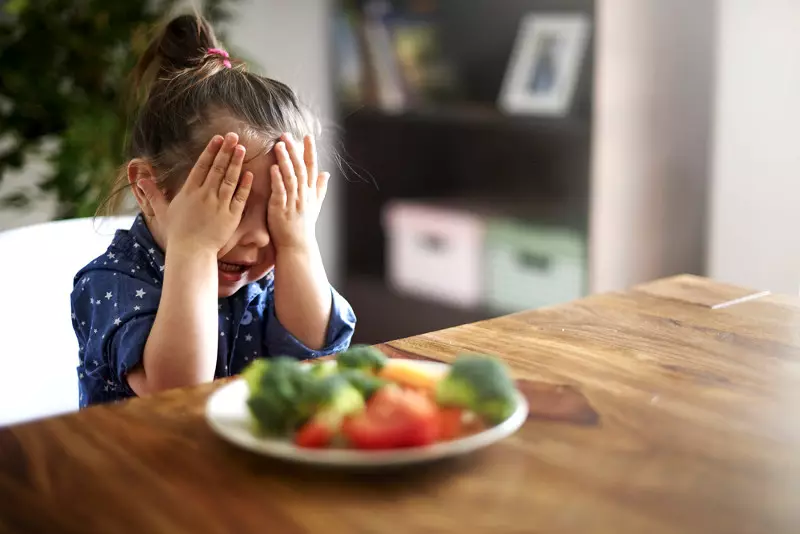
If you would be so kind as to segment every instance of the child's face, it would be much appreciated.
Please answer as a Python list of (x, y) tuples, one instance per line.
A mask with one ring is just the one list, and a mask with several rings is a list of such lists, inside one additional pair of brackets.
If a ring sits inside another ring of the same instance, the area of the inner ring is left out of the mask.
[(269, 169), (277, 161), (272, 150), (266, 154), (258, 143), (248, 143), (248, 139), (244, 138), (239, 141), (247, 150), (242, 172), (249, 171), (253, 173), (253, 185), (240, 224), (226, 245), (219, 253), (218, 258), (219, 298), (224, 298), (232, 295), (244, 286), (260, 279), (275, 265), (275, 255), (267, 224), (267, 208), (271, 192)]

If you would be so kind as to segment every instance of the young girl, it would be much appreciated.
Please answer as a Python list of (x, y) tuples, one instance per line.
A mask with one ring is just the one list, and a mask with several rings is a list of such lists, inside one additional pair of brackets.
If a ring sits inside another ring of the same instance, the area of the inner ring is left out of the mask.
[(352, 308), (328, 283), (315, 235), (315, 225), (330, 177), (318, 170), (311, 120), (303, 113), (294, 93), (282, 83), (247, 72), (233, 63), (219, 46), (207, 21), (191, 16), (180, 16), (171, 21), (145, 52), (135, 73), (136, 83), (149, 89), (133, 128), (126, 176), (141, 211), (130, 230), (118, 232), (108, 250), (77, 273), (72, 297), (73, 324), (79, 343), (80, 407), (204, 382), (239, 372), (255, 358), (285, 355), (306, 359), (347, 349), (356, 323)]

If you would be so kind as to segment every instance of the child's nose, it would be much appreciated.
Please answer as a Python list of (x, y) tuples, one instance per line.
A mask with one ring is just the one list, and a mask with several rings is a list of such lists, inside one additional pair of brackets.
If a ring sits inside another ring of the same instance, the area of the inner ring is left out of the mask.
[(240, 241), (240, 245), (253, 246), (257, 248), (263, 248), (269, 245), (270, 241), (270, 236), (265, 222), (254, 222), (256, 221), (247, 223), (244, 228), (245, 232)]

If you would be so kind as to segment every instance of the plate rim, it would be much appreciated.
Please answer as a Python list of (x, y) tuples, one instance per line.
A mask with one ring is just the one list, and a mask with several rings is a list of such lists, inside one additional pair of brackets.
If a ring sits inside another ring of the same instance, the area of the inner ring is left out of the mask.
[[(286, 439), (265, 438), (246, 432), (246, 437), (242, 440), (239, 432), (232, 431), (212, 414), (215, 403), (226, 394), (230, 396), (235, 388), (246, 388), (246, 381), (240, 376), (218, 388), (209, 396), (205, 404), (204, 415), (207, 423), (217, 436), (238, 447), (263, 456), (289, 461), (323, 466), (362, 467), (394, 466), (426, 462), (470, 453), (489, 446), (514, 434), (524, 423), (528, 416), (529, 408), (527, 400), (519, 390), (515, 389), (516, 405), (514, 412), (503, 421), (479, 433), (454, 440), (419, 447), (374, 451), (367, 451), (356, 449), (315, 449), (298, 447)], [(404, 358), (393, 358), (393, 360), (411, 362), (415, 365), (435, 367), (450, 367), (450, 363)]]

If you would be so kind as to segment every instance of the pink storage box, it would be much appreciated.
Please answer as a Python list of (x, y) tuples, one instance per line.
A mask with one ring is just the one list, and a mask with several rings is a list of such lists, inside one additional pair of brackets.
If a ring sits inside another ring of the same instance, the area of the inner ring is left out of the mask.
[(482, 253), (484, 245), (485, 224), (482, 218), (467, 211), (429, 204), (406, 202), (395, 202), (387, 205), (383, 213), (386, 244), (388, 278), (391, 285), (399, 291), (464, 307), (474, 307), (483, 300), (483, 270)]

